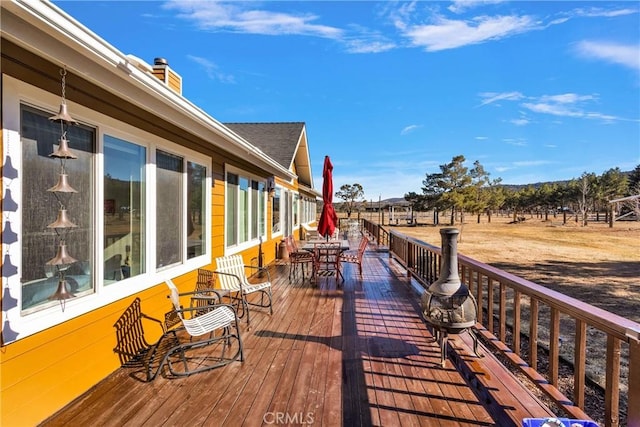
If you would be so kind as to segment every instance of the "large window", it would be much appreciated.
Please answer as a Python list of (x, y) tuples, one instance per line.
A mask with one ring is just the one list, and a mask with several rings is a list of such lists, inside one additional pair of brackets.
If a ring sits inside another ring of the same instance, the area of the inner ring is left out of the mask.
[[(94, 184), (92, 171), (95, 153), (96, 130), (86, 126), (75, 126), (70, 128), (67, 134), (70, 149), (77, 159), (65, 159), (65, 177), (61, 176), (60, 159), (49, 157), (57, 148), (61, 132), (60, 124), (47, 120), (51, 114), (22, 104), (21, 108), (22, 140), (22, 202), (15, 207), (22, 205), (21, 256), (22, 310), (29, 310), (37, 306), (47, 307), (57, 304), (49, 299), (58, 287), (59, 273), (63, 269), (68, 291), (74, 295), (88, 294), (95, 289), (92, 279), (94, 230), (92, 197)], [(64, 242), (64, 252), (78, 262), (51, 267), (47, 263), (61, 252), (59, 242)], [(63, 209), (68, 220), (77, 226), (64, 229), (55, 229), (47, 227), (56, 220)], [(49, 190), (61, 181), (66, 179), (66, 185), (76, 191), (54, 192)]]
[(241, 172), (227, 172), (226, 185), (226, 242), (228, 248), (241, 249), (251, 245), (265, 237), (266, 205), (266, 185), (264, 180)]
[[(211, 207), (209, 158), (172, 142), (138, 129), (80, 105), (68, 102), (70, 115), (81, 124), (69, 127), (66, 136), (72, 156), (49, 156), (60, 149), (61, 125), (48, 119), (58, 111), (60, 97), (3, 75), (2, 107), (3, 141), (3, 288), (2, 309), (10, 323), (3, 332), (3, 339), (8, 343), (144, 290), (166, 279), (192, 271), (210, 262), (211, 240)], [(64, 301), (52, 298), (62, 288), (66, 293)]]

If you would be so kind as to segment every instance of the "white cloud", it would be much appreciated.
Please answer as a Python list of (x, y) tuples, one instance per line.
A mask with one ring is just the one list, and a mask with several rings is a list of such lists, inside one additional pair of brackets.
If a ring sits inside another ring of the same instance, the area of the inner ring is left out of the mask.
[(334, 27), (312, 23), (318, 20), (318, 16), (309, 13), (291, 14), (254, 9), (261, 3), (185, 0), (170, 0), (165, 3), (164, 8), (178, 11), (178, 17), (194, 22), (200, 29), (215, 31), (226, 31), (255, 34), (272, 35), (292, 34), (314, 36), (335, 39), (342, 37), (344, 30)]
[(477, 136), (473, 139), (480, 140), (488, 140), (489, 138), (485, 136)]
[(380, 40), (358, 39), (354, 39), (346, 41), (347, 52), (352, 53), (378, 53), (388, 51), (393, 49), (397, 47), (395, 43), (388, 41)]
[(582, 113), (571, 108), (566, 106), (550, 103), (538, 102), (540, 103), (523, 103), (522, 106), (528, 109), (533, 112), (540, 113), (555, 115), (559, 116), (578, 117), (582, 116)]
[(611, 123), (615, 121), (624, 120), (622, 118), (602, 113), (585, 111), (578, 107), (572, 104), (568, 106), (566, 103), (540, 102), (535, 103), (525, 103), (521, 105), (533, 112), (558, 116), (589, 119), (592, 120), (601, 120), (605, 122)]
[(576, 51), (581, 55), (587, 58), (601, 60), (630, 68), (640, 72), (640, 45), (627, 45), (609, 42), (582, 41), (576, 45)]
[(423, 47), (430, 52), (456, 48), (468, 45), (483, 43), (488, 41), (501, 39), (539, 28), (538, 24), (529, 16), (480, 16), (470, 20), (452, 20), (437, 16), (434, 24), (408, 26), (404, 29), (400, 28), (411, 41), (413, 45)]
[(593, 7), (591, 8), (581, 8), (574, 11), (575, 15), (579, 16), (588, 17), (616, 17), (639, 13), (638, 10), (626, 8), (627, 9), (606, 9)]
[(525, 97), (519, 92), (505, 92), (503, 93), (487, 92), (484, 93), (480, 93), (479, 96), (484, 99), (480, 102), (480, 106), (488, 105), (492, 103), (504, 100), (512, 101), (516, 101)]
[(524, 126), (530, 123), (530, 120), (526, 118), (520, 118), (518, 119), (514, 119), (510, 120), (511, 123), (517, 126)]
[(187, 58), (203, 67), (208, 75), (212, 80), (216, 80), (225, 83), (235, 83), (235, 79), (233, 75), (227, 74), (220, 72), (217, 65), (213, 62), (205, 58), (192, 55), (187, 55)]
[(508, 138), (504, 138), (503, 141), (504, 142), (510, 145), (517, 146), (526, 146), (527, 144), (527, 142), (526, 141), (522, 139)]
[(401, 135), (405, 135), (410, 133), (422, 127), (422, 125), (409, 125), (402, 129), (400, 133)]
[(447, 9), (453, 13), (461, 13), (473, 8), (488, 5), (501, 3), (506, 0), (454, 0), (450, 6)]
[[(479, 106), (491, 104), (501, 101), (520, 101), (527, 100), (519, 105), (529, 112), (552, 115), (562, 117), (570, 117), (604, 121), (610, 123), (621, 120), (627, 120), (620, 117), (593, 111), (586, 111), (582, 105), (599, 100), (596, 95), (582, 95), (574, 93), (566, 93), (551, 95), (544, 95), (537, 97), (526, 96), (519, 91), (499, 93), (489, 92), (480, 93), (481, 102)], [(521, 117), (517, 119), (512, 119), (508, 122), (518, 126), (522, 126), (531, 123), (531, 119), (527, 116), (525, 112), (521, 112)]]
[(550, 102), (560, 104), (573, 104), (584, 101), (589, 101), (597, 99), (592, 95), (578, 95), (574, 93), (564, 93), (566, 94), (550, 95), (544, 95), (539, 98), (541, 102)]

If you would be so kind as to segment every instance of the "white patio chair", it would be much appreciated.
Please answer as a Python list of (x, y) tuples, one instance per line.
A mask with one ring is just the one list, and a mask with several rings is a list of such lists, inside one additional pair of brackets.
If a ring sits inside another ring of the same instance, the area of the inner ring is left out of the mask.
[[(166, 283), (170, 291), (169, 297), (173, 305), (174, 311), (180, 320), (181, 327), (169, 329), (158, 342), (153, 351), (166, 351), (155, 373), (151, 373), (151, 363), (147, 376), (149, 381), (153, 380), (162, 370), (166, 364), (172, 376), (186, 376), (224, 366), (236, 360), (244, 361), (242, 341), (238, 325), (237, 314), (233, 307), (227, 304), (216, 304), (208, 306), (199, 305), (195, 307), (185, 308), (180, 304), (180, 297), (195, 295), (195, 292), (179, 293), (177, 288), (170, 279)], [(212, 347), (211, 351), (205, 351), (202, 347), (213, 346), (219, 342), (221, 347)], [(234, 353), (228, 357), (227, 352)]]
[[(226, 291), (229, 296), (235, 296), (238, 306), (242, 306), (242, 312), (238, 315), (241, 319), (246, 313), (248, 325), (250, 322), (249, 305), (257, 307), (268, 308), (271, 315), (273, 313), (272, 300), (271, 284), (269, 272), (267, 268), (263, 268), (245, 265), (241, 255), (230, 255), (216, 258), (216, 272), (221, 291)], [(249, 269), (255, 269), (261, 274), (266, 275), (267, 280), (257, 283), (251, 283), (246, 273)], [(261, 295), (258, 302), (250, 300), (246, 297), (257, 292)]]

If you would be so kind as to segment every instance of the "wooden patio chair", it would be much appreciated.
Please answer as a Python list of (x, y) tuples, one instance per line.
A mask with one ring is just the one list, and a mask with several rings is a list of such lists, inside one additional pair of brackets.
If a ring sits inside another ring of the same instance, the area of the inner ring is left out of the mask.
[(289, 257), (289, 282), (291, 282), (292, 274), (295, 277), (299, 266), (302, 271), (302, 278), (305, 279), (305, 266), (311, 265), (312, 271), (313, 274), (313, 267), (315, 259), (314, 253), (310, 251), (299, 249), (293, 236), (289, 236), (285, 238), (285, 245), (286, 245)]
[[(250, 323), (249, 305), (264, 308), (269, 308), (270, 314), (273, 314), (271, 284), (269, 272), (267, 268), (263, 268), (245, 265), (241, 255), (230, 255), (216, 258), (216, 271), (218, 282), (222, 291), (228, 294), (229, 297), (234, 297), (242, 311), (239, 317), (247, 316), (247, 324)], [(256, 283), (252, 283), (247, 275), (247, 271), (251, 269), (257, 270), (261, 274), (266, 275), (267, 280)], [(246, 297), (256, 292), (260, 294), (260, 300), (257, 302), (251, 301)]]
[(368, 244), (368, 238), (364, 235), (362, 235), (357, 251), (346, 251), (340, 254), (340, 262), (357, 264), (359, 268), (359, 273), (362, 277), (362, 263), (364, 252), (366, 251)]
[(315, 257), (314, 272), (314, 278), (317, 285), (319, 279), (317, 278), (335, 276), (336, 278), (336, 283), (338, 283), (338, 278), (344, 281), (341, 270), (340, 265), (341, 243), (337, 241), (328, 241), (321, 243), (316, 243), (314, 246)]
[[(173, 312), (179, 319), (179, 327), (168, 329), (155, 346), (150, 356), (151, 361), (158, 352), (158, 357), (163, 357), (156, 370), (152, 368), (153, 364), (149, 363), (147, 374), (148, 381), (152, 381), (166, 366), (172, 376), (177, 377), (186, 376), (224, 366), (236, 360), (244, 361), (242, 340), (239, 329), (237, 314), (233, 307), (227, 304), (216, 304), (185, 308), (180, 304), (180, 297), (187, 296), (192, 297), (196, 292), (179, 293), (177, 288), (170, 279), (166, 283), (170, 291), (169, 297), (173, 306)], [(211, 351), (204, 350), (204, 348), (212, 345)]]

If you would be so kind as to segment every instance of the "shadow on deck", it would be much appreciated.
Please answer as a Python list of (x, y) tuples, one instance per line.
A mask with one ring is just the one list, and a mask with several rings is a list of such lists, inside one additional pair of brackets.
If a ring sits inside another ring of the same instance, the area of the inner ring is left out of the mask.
[[(478, 390), (479, 376), (499, 378), (509, 376), (508, 371), (489, 357), (481, 359), (466, 354), (464, 339), (452, 339), (451, 351), (459, 354), (442, 367), (440, 363), (440, 349), (420, 317), (419, 298), (404, 270), (388, 258), (388, 254), (370, 250), (365, 253), (362, 278), (358, 277), (357, 266), (345, 265), (343, 285), (337, 286), (334, 278), (323, 278), (316, 285), (301, 279), (289, 284), (287, 265), (271, 265), (275, 311), (271, 317), (266, 312), (254, 309), (250, 328), (243, 322), (242, 327), (246, 361), (232, 363), (226, 367), (180, 379), (159, 378), (149, 384), (136, 380), (130, 368), (121, 368), (45, 422), (45, 426), (94, 425), (184, 425), (229, 426), (290, 425), (361, 426), (381, 425), (470, 426), (509, 425), (509, 421), (524, 416), (548, 416), (551, 412), (530, 395), (522, 396), (523, 390)], [(511, 400), (496, 401), (488, 395), (511, 395)], [(463, 365), (472, 366), (472, 372), (465, 372)]]

